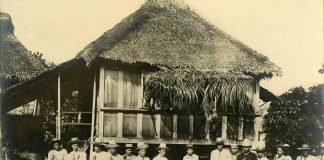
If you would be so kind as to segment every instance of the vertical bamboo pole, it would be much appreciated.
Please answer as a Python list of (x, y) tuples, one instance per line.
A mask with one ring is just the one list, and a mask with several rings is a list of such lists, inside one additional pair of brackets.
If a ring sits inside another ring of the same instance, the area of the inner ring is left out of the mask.
[(58, 76), (57, 87), (57, 118), (56, 129), (57, 127), (56, 133), (56, 137), (60, 139), (61, 139), (61, 77), (59, 72)]
[(239, 117), (239, 126), (238, 139), (239, 141), (243, 140), (243, 129), (244, 121), (244, 117)]
[(194, 125), (194, 117), (195, 116), (191, 115), (189, 117), (189, 139), (193, 139)]
[[(105, 85), (104, 81), (105, 75), (104, 76), (105, 71), (103, 67), (100, 67), (99, 80), (99, 105), (98, 103), (99, 109), (105, 108), (104, 107), (104, 90), (105, 86), (103, 85)], [(99, 111), (99, 118), (98, 116), (99, 120), (98, 119), (99, 123), (99, 138), (103, 139), (103, 135), (104, 125), (103, 126), (104, 121), (102, 120), (104, 120), (103, 115), (104, 117), (103, 111)]]
[(91, 129), (90, 149), (90, 160), (93, 160), (93, 149), (94, 133), (95, 118), (96, 104), (96, 74), (94, 74), (93, 90), (92, 108), (92, 114)]
[(227, 140), (227, 116), (222, 116), (222, 138), (225, 140)]
[(177, 137), (177, 125), (178, 127), (177, 122), (178, 117), (177, 114), (174, 114), (173, 117), (173, 139), (176, 139)]

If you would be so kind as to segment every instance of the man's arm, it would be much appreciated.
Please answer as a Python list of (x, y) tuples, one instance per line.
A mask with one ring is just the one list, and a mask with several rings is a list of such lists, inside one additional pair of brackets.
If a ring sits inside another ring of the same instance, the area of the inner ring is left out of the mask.
[(54, 155), (52, 151), (52, 150), (48, 152), (48, 160), (54, 160)]

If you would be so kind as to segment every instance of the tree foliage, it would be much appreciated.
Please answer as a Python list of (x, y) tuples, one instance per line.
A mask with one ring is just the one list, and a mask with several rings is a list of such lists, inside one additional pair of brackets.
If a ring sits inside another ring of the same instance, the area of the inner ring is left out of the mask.
[(281, 95), (278, 100), (271, 103), (268, 113), (264, 118), (264, 122), (263, 127), (266, 134), (266, 139), (265, 137), (266, 144), (270, 149), (278, 144), (283, 143), (289, 143), (292, 149), (290, 154), (295, 155), (299, 152), (295, 149), (305, 143), (309, 144), (315, 147), (319, 146), (322, 141), (323, 112), (324, 103), (323, 95), (324, 97), (324, 84), (311, 87), (308, 92), (304, 88), (300, 87), (293, 88)]

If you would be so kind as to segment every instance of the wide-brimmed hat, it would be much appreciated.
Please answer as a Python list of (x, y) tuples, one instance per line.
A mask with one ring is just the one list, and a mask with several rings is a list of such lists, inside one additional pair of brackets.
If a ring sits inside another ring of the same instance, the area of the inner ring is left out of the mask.
[(146, 145), (144, 142), (138, 142), (137, 144), (137, 148), (133, 151), (138, 151), (142, 149), (147, 149), (149, 147), (147, 143)]
[(265, 148), (263, 147), (257, 147), (256, 150), (257, 153), (264, 153), (265, 152)]
[(193, 144), (187, 144), (186, 147), (186, 149), (194, 149), (195, 148)]
[(94, 142), (92, 143), (94, 146), (98, 146), (104, 148), (106, 147), (106, 144), (101, 141), (100, 139), (96, 138)]
[(219, 137), (217, 137), (216, 140), (216, 142), (214, 143), (219, 144), (224, 144), (224, 142), (223, 138)]
[(79, 146), (82, 142), (83, 141), (78, 138), (78, 137), (75, 137), (71, 138), (71, 140), (66, 144), (69, 146), (73, 145), (74, 144), (79, 144)]
[(116, 142), (115, 140), (113, 140), (109, 141), (109, 142), (106, 146), (106, 148), (116, 148), (120, 147)]
[(158, 147), (156, 148), (157, 150), (162, 149), (164, 149), (169, 150), (169, 149), (166, 145), (165, 143), (160, 143)]
[(300, 147), (296, 149), (300, 150), (311, 150), (311, 147), (307, 144), (304, 144)]
[(288, 144), (284, 144), (281, 146), (288, 148), (291, 146)]
[(54, 144), (57, 143), (62, 144), (62, 141), (60, 139), (56, 138), (55, 138), (51, 140), (50, 144)]
[(235, 149), (238, 148), (238, 144), (234, 143), (230, 145), (230, 149), (231, 148)]
[(133, 144), (125, 144), (125, 147), (123, 148), (128, 149), (133, 149)]
[(241, 146), (246, 147), (251, 147), (252, 145), (250, 140), (248, 139), (244, 139), (241, 145)]

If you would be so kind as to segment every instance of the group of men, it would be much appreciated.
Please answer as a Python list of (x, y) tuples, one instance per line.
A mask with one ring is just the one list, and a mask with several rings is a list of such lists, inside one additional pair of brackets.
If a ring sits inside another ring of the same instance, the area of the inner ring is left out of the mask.
[[(273, 156), (269, 156), (265, 154), (265, 148), (258, 148), (257, 147), (255, 151), (251, 151), (252, 144), (249, 139), (244, 139), (241, 145), (243, 151), (239, 152), (239, 146), (236, 144), (231, 144), (229, 148), (225, 148), (224, 141), (221, 137), (216, 138), (216, 149), (211, 152), (210, 156), (210, 160), (292, 160), (287, 151), (286, 150), (289, 145), (279, 145), (277, 148), (277, 153)], [(125, 144), (124, 148), (125, 150), (125, 155), (121, 155), (116, 151), (121, 147), (115, 141), (111, 141), (107, 144), (100, 142), (93, 142), (94, 150), (92, 153), (90, 158), (94, 160), (150, 160), (150, 158), (146, 156), (146, 152), (149, 147), (149, 145), (142, 142), (137, 143), (137, 146), (135, 147), (131, 144)], [(63, 148), (62, 143), (59, 139), (54, 139), (52, 142), (53, 146), (53, 150), (49, 151), (48, 156), (48, 160), (87, 160), (87, 156), (85, 152), (80, 150), (80, 146), (82, 141), (77, 138), (73, 138), (66, 144), (73, 150), (69, 153)], [(169, 149), (165, 143), (161, 143), (156, 149), (158, 154), (152, 160), (168, 160), (166, 157), (166, 153)], [(312, 148), (305, 144), (298, 149), (302, 151), (302, 155), (295, 160), (314, 160), (317, 159), (309, 154), (309, 150)], [(188, 144), (186, 147), (186, 154), (183, 158), (183, 160), (197, 160), (199, 159), (198, 155), (194, 154), (194, 145)]]
[[(150, 160), (150, 158), (146, 156), (146, 152), (149, 147), (149, 145), (142, 142), (137, 143), (136, 149), (132, 144), (125, 144), (125, 155), (120, 155), (116, 150), (121, 147), (116, 142), (112, 140), (107, 144), (99, 142), (93, 143), (94, 150), (91, 156), (92, 160)], [(48, 156), (48, 160), (87, 160), (87, 156), (85, 152), (80, 150), (80, 146), (82, 142), (78, 137), (70, 139), (72, 140), (67, 143), (67, 146), (71, 147), (72, 151), (69, 153), (64, 149), (62, 143), (59, 139), (55, 139), (52, 141), (53, 149), (49, 151)], [(156, 149), (158, 154), (152, 160), (169, 160), (165, 156), (169, 149), (165, 143), (161, 143)], [(199, 159), (197, 155), (193, 153), (194, 147), (191, 143), (186, 146), (187, 154), (183, 158), (183, 160), (197, 160)]]

